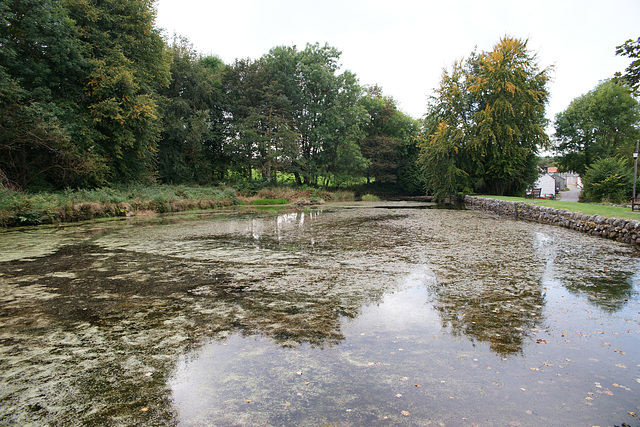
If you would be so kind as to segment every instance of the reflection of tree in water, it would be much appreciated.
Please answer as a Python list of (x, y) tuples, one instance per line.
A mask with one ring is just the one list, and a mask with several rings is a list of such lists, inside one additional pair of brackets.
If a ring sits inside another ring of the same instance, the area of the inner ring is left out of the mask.
[[(10, 298), (2, 302), (0, 346), (0, 363), (7, 386), (0, 393), (4, 408), (14, 407), (13, 413), (0, 413), (17, 424), (39, 420), (45, 423), (53, 419), (60, 423), (108, 423), (137, 424), (142, 414), (146, 424), (174, 424), (167, 382), (179, 355), (212, 340), (220, 340), (234, 332), (265, 335), (284, 347), (306, 343), (319, 347), (335, 345), (345, 339), (340, 330), (340, 316), (355, 317), (367, 296), (366, 292), (339, 295), (327, 292), (327, 272), (311, 271), (304, 292), (293, 282), (291, 277), (264, 277), (265, 281), (279, 284), (268, 290), (250, 279), (240, 280), (232, 278), (234, 267), (214, 262), (193, 261), (119, 250), (108, 251), (95, 246), (67, 246), (52, 255), (36, 259), (0, 264), (2, 283), (25, 295), (20, 301)], [(58, 408), (74, 408), (65, 412)], [(150, 408), (143, 415), (141, 408)], [(35, 386), (40, 392), (31, 393)]]
[(597, 247), (603, 243), (595, 240), (590, 248), (572, 246), (569, 242), (554, 238), (542, 233), (536, 233), (536, 240), (537, 251), (546, 263), (542, 281), (553, 281), (564, 286), (568, 290), (575, 295), (585, 297), (588, 302), (607, 312), (614, 312), (623, 308), (629, 299), (633, 298), (637, 292), (634, 288), (634, 283), (640, 282), (640, 277), (632, 272), (628, 271), (628, 266), (618, 265), (622, 260), (626, 260), (631, 253), (622, 254), (611, 250), (609, 246)]
[(523, 342), (527, 335), (541, 320), (541, 313), (544, 302), (544, 298), (539, 284), (535, 282), (517, 281), (504, 282), (498, 281), (480, 281), (469, 278), (460, 278), (455, 283), (441, 284), (434, 290), (435, 296), (434, 306), (440, 313), (443, 327), (450, 328), (455, 335), (463, 335), (474, 341), (486, 342), (495, 353), (505, 356), (523, 351)]
[(628, 273), (604, 269), (600, 271), (594, 272), (589, 276), (579, 277), (569, 277), (565, 278), (565, 286), (572, 294), (585, 296), (590, 303), (605, 311), (612, 313), (621, 310), (627, 304), (628, 300), (635, 298), (637, 292), (634, 288), (634, 283), (638, 282), (640, 278), (635, 278)]

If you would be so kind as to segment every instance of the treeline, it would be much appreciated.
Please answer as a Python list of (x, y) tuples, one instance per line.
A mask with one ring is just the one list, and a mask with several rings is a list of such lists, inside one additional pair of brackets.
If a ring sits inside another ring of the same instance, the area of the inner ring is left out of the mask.
[(417, 153), (415, 142), (421, 123), (399, 111), (393, 99), (384, 95), (379, 87), (361, 87), (355, 74), (339, 69), (340, 52), (334, 47), (311, 44), (302, 49), (287, 46), (275, 47), (259, 59), (240, 59), (226, 65), (218, 57), (199, 54), (183, 37), (166, 41), (156, 27), (153, 0), (5, 0), (0, 3), (0, 185), (10, 189), (53, 190), (65, 188), (87, 188), (131, 182), (157, 182), (179, 184), (206, 184), (254, 179), (274, 183), (285, 179), (312, 186), (345, 184), (360, 181), (392, 186), (395, 191), (420, 192), (423, 188), (416, 163)]

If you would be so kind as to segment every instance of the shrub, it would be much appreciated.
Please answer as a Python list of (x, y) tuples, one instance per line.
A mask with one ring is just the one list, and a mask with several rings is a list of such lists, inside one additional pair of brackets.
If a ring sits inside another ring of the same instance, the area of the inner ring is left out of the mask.
[(631, 196), (632, 188), (632, 171), (625, 159), (619, 158), (604, 158), (597, 161), (588, 167), (583, 179), (584, 189), (584, 200), (588, 202), (595, 202), (626, 203)]

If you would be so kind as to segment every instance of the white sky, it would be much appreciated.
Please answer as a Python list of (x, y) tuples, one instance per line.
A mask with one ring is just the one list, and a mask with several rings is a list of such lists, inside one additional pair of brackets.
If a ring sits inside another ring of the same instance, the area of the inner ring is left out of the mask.
[(443, 0), (437, 1), (383, 0), (157, 0), (157, 26), (170, 35), (174, 33), (187, 37), (200, 53), (217, 55), (227, 64), (238, 58), (258, 59), (273, 47), (283, 45), (304, 48), (307, 43), (327, 43), (343, 52), (340, 61), (343, 67), (355, 73), (363, 85), (379, 84), (385, 93), (396, 100), (401, 110), (416, 118), (421, 117), (426, 111), (427, 98), (438, 85), (443, 68), (449, 69), (454, 61), (466, 57), (477, 47), (479, 51), (490, 51), (503, 35), (529, 40), (528, 48), (537, 54), (540, 67), (554, 65), (553, 80), (549, 86), (551, 97), (546, 116), (552, 120), (556, 114), (566, 109), (572, 99), (593, 89), (599, 81), (625, 69), (630, 62), (627, 57), (615, 57), (615, 47), (628, 40), (640, 38), (640, 0)]

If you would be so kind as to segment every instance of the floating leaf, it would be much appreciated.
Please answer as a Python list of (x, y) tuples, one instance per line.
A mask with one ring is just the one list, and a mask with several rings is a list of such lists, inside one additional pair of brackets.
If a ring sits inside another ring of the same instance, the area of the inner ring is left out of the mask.
[(403, 411), (400, 413), (404, 416), (408, 416), (406, 417), (410, 416), (410, 412), (408, 411)]
[(145, 408), (141, 408), (141, 412), (146, 412), (150, 409), (147, 407), (143, 407)]
[(625, 369), (628, 368), (623, 364), (617, 364), (614, 366)]
[(291, 403), (287, 401), (287, 402), (284, 403), (284, 406), (289, 407), (287, 406), (291, 406)]
[(619, 353), (624, 355), (625, 353), (623, 351), (619, 350), (614, 350), (614, 352)]
[(402, 396), (403, 395), (399, 393), (394, 396), (397, 398), (401, 398)]

